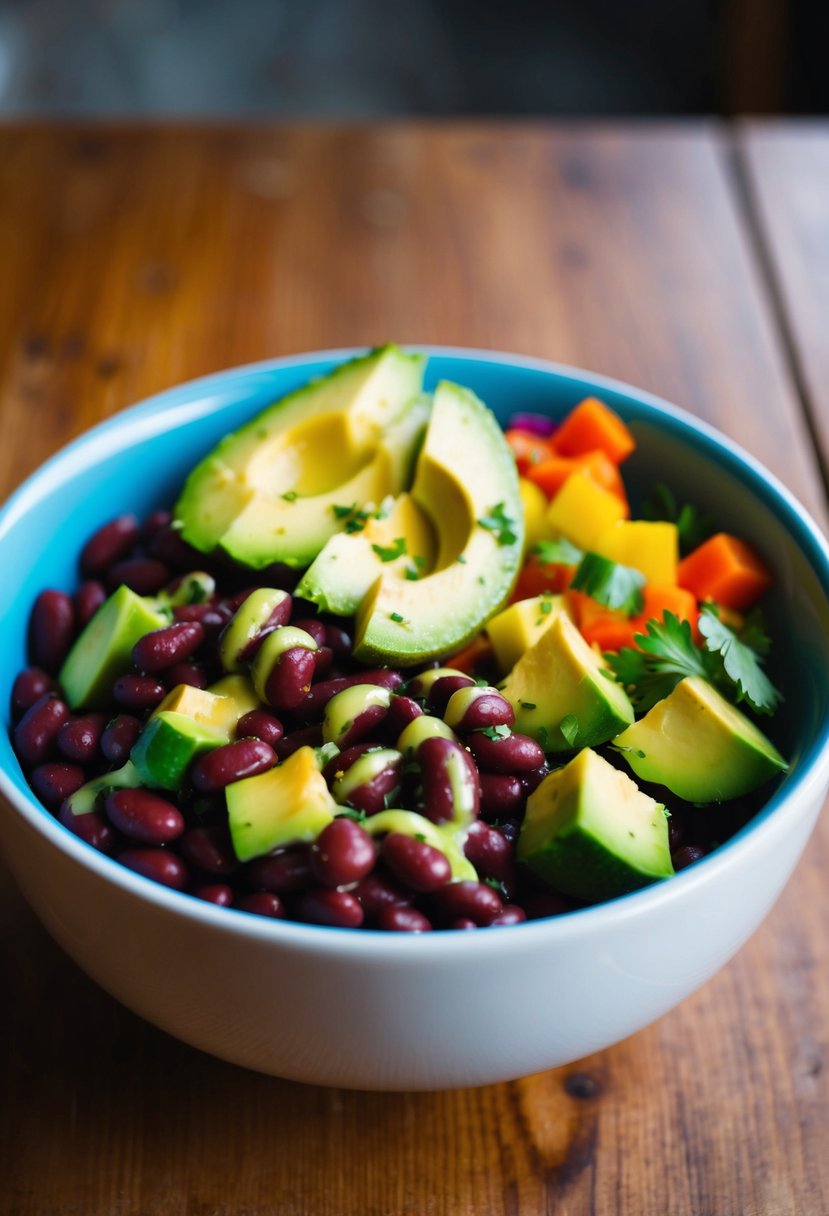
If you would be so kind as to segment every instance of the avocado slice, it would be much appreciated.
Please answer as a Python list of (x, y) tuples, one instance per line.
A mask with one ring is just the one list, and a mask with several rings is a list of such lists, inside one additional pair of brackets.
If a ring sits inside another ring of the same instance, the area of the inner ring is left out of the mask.
[(243, 862), (267, 854), (280, 847), (297, 842), (314, 840), (340, 810), (333, 798), (318, 765), (314, 750), (306, 746), (300, 748), (278, 766), (263, 773), (232, 783), (225, 788), (231, 836), (236, 856)]
[(433, 529), (429, 519), (409, 493), (403, 493), (380, 504), (380, 510), (368, 519), (361, 531), (337, 533), (328, 540), (297, 586), (295, 594), (318, 605), (321, 610), (345, 616), (353, 616), (378, 578), (385, 575), (412, 580), (418, 579), (433, 567), (435, 548)]
[(355, 655), (362, 661), (412, 665), (456, 649), (470, 639), (507, 598), (520, 566), (523, 538), (523, 514), (514, 459), (494, 416), (471, 391), (444, 381), (436, 388), (430, 421), (417, 463), (411, 497), (429, 518), (435, 531), (437, 552), (433, 569), (426, 576), (414, 581), (383, 573), (363, 600), (356, 619)]
[(501, 672), (508, 673), (527, 650), (531, 649), (552, 623), (558, 613), (563, 612), (570, 617), (569, 607), (564, 595), (541, 595), (515, 602), (487, 622), (486, 630)]
[(634, 711), (628, 696), (606, 668), (600, 655), (591, 648), (565, 613), (559, 612), (535, 644), (523, 654), (501, 686), (502, 693), (512, 706), (516, 714), (515, 730), (534, 737), (548, 753), (598, 745), (616, 736), (620, 730), (634, 721)]
[(60, 670), (58, 679), (71, 709), (102, 709), (112, 704), (112, 684), (130, 665), (132, 647), (145, 634), (163, 627), (169, 622), (169, 616), (155, 608), (153, 600), (138, 595), (123, 584), (102, 604), (75, 641)]
[(344, 505), (374, 503), (404, 487), (423, 424), (424, 403), (418, 401), (426, 358), (386, 346), (342, 365), (272, 405), (239, 430), (226, 437), (188, 476), (174, 513), (185, 540), (205, 553), (218, 547), (242, 563), (258, 569), (277, 561), (296, 567), (306, 566), (345, 521), (333, 508)]
[(644, 717), (617, 736), (614, 741), (632, 770), (643, 779), (663, 785), (682, 798), (695, 803), (719, 802), (744, 795), (788, 769), (787, 762), (770, 741), (749, 718), (724, 698), (711, 684), (696, 675), (681, 680), (667, 697), (657, 702)]
[(673, 874), (665, 807), (639, 789), (632, 780), (591, 749), (584, 749), (562, 768), (548, 775), (527, 800), (526, 814), (517, 843), (517, 858), (562, 893), (591, 903), (611, 899)]

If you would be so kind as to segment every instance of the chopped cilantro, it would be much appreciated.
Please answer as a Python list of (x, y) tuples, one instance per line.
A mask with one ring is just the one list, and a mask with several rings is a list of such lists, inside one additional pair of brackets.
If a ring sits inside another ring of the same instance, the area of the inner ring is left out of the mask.
[(559, 729), (565, 740), (572, 748), (578, 735), (579, 727), (578, 719), (572, 714), (568, 714), (559, 722)]
[(337, 818), (345, 818), (361, 824), (366, 820), (368, 816), (364, 810), (347, 807), (337, 812)]
[(584, 592), (599, 603), (611, 609), (621, 610), (630, 616), (642, 611), (644, 600), (642, 590), (646, 581), (645, 576), (638, 570), (615, 562), (596, 553), (588, 552), (583, 557), (571, 581), (571, 588)]
[(583, 552), (566, 539), (562, 537), (552, 540), (540, 540), (530, 551), (531, 555), (537, 557), (541, 564), (562, 565), (577, 565), (583, 557)]
[(510, 727), (505, 724), (500, 724), (495, 726), (491, 726), (484, 728), (478, 728), (474, 733), (479, 733), (492, 740), (497, 740), (509, 737), (511, 733)]
[(380, 559), (384, 563), (392, 561), (407, 553), (407, 543), (404, 536), (399, 536), (394, 539), (391, 546), (385, 547), (379, 544), (372, 544), (372, 550)]
[(405, 621), (404, 616), (397, 612), (390, 612), (390, 619), (396, 623), (404, 623)]
[(499, 502), (493, 507), (489, 509), (488, 513), (476, 521), (480, 526), (493, 533), (499, 545), (511, 545), (517, 543), (518, 535), (514, 530), (516, 522), (507, 512), (504, 502)]
[[(296, 490), (291, 490), (282, 494), (281, 498), (287, 502), (294, 502), (298, 498), (298, 494)], [(336, 512), (336, 507), (334, 509)]]
[(413, 833), (413, 839), (420, 842), (426, 843), (426, 836), (422, 833)]
[(524, 709), (529, 711), (537, 708), (536, 703), (531, 702), (522, 700), (519, 700), (519, 705)]
[(466, 564), (467, 560), (464, 554), (460, 553), (455, 560), (460, 564)]
[(332, 510), (336, 518), (343, 519), (353, 514), (357, 508), (356, 502), (346, 506), (335, 504), (332, 505)]
[[(728, 626), (707, 606), (700, 614), (698, 630), (703, 635), (708, 652), (717, 656), (721, 662), (724, 674), (737, 690), (735, 699), (738, 703), (744, 700), (759, 714), (772, 714), (782, 698), (781, 694), (772, 684), (761, 667), (761, 659), (768, 649), (768, 639), (763, 630), (758, 631), (756, 623), (752, 625), (747, 641)], [(748, 643), (752, 637), (759, 643), (760, 649)]]

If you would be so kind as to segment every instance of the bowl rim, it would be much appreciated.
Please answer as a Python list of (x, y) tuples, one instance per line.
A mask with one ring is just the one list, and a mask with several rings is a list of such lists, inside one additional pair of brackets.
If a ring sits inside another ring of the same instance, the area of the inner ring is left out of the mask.
[[(614, 928), (683, 899), (733, 866), (736, 858), (764, 850), (786, 826), (785, 805), (796, 799), (803, 805), (824, 793), (829, 781), (829, 713), (815, 741), (782, 791), (779, 787), (744, 828), (706, 857), (668, 879), (606, 902), (515, 925), (499, 926), (499, 933), (440, 932), (424, 934), (396, 934), (374, 929), (352, 930), (258, 916), (237, 909), (220, 907), (153, 882), (89, 846), (60, 824), (33, 795), (24, 796), (0, 767), (0, 791), (26, 823), (57, 849), (129, 895), (234, 936), (239, 933), (289, 949), (310, 949), (312, 953), (357, 953), (384, 960), (389, 953), (411, 965), (466, 950), (471, 939), (475, 951), (491, 955), (542, 940), (554, 944), (600, 933), (612, 922)], [(537, 371), (593, 389), (606, 390), (629, 397), (658, 423), (716, 460), (767, 505), (774, 505), (783, 525), (806, 556), (829, 602), (829, 544), (812, 516), (778, 478), (744, 448), (710, 424), (657, 395), (616, 378), (552, 360), (483, 348), (400, 342), (400, 350), (437, 357)], [(133, 439), (151, 436), (162, 413), (177, 426), (208, 413), (215, 403), (212, 399), (229, 381), (312, 364), (335, 363), (363, 354), (369, 346), (324, 349), (272, 358), (223, 369), (170, 386), (110, 416), (66, 444), (31, 473), (0, 508), (0, 541), (33, 501), (41, 499), (52, 482), (73, 476), (72, 466), (80, 456), (84, 463), (111, 450), (111, 435), (119, 434), (118, 448)], [(418, 945), (404, 944), (409, 937), (419, 937)]]

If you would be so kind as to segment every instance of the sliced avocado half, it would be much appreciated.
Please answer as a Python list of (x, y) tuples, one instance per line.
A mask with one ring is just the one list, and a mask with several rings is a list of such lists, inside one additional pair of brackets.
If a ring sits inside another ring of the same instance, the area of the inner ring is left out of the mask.
[(355, 656), (365, 662), (390, 662), (409, 666), (456, 649), (478, 632), (483, 622), (504, 603), (516, 578), (522, 555), (523, 517), (515, 462), (495, 417), (471, 391), (446, 381), (436, 388), (430, 421), (417, 463), (411, 497), (430, 520), (435, 536), (436, 552), (433, 568), (420, 578), (408, 580), (383, 572), (362, 602), (356, 620)]
[(345, 519), (334, 508), (380, 501), (405, 486), (424, 422), (423, 406), (416, 401), (421, 389), (425, 358), (387, 346), (342, 365), (282, 399), (222, 441), (190, 474), (174, 511), (184, 539), (206, 553), (218, 547), (242, 563), (259, 569), (277, 560), (297, 568), (309, 564), (332, 534), (344, 527)]
[(655, 704), (644, 717), (617, 736), (614, 741), (632, 770), (643, 779), (663, 785), (682, 798), (695, 803), (720, 802), (749, 793), (788, 768), (787, 762), (771, 742), (747, 716), (729, 702), (711, 684), (699, 677), (693, 676), (682, 679), (669, 695)]
[(673, 874), (665, 807), (639, 789), (632, 780), (591, 749), (584, 749), (565, 766), (548, 775), (529, 798), (517, 846), (517, 857), (561, 893), (590, 903), (611, 899)]

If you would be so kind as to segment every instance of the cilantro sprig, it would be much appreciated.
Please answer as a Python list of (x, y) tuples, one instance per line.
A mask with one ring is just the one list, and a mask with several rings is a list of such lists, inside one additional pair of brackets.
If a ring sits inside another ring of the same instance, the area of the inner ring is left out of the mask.
[(643, 587), (646, 581), (645, 576), (638, 570), (613, 561), (596, 553), (588, 552), (583, 555), (570, 584), (573, 589), (582, 591), (598, 602), (611, 609), (617, 609), (631, 616), (641, 612), (644, 605)]
[(628, 691), (637, 713), (645, 713), (658, 701), (669, 695), (680, 680), (688, 676), (698, 676), (717, 686), (722, 693), (734, 703), (746, 702), (757, 714), (771, 714), (782, 698), (763, 671), (761, 664), (768, 647), (768, 640), (757, 620), (741, 637), (718, 617), (714, 608), (706, 606), (700, 614), (699, 629), (703, 639), (703, 646), (694, 643), (690, 623), (667, 611), (662, 621), (655, 619), (648, 622), (645, 633), (635, 635), (639, 650), (627, 647), (606, 656), (615, 677)]
[(499, 545), (508, 546), (516, 543), (518, 539), (518, 534), (515, 530), (517, 522), (513, 517), (509, 515), (504, 502), (500, 502), (490, 508), (488, 512), (476, 521), (479, 525), (493, 534)]

